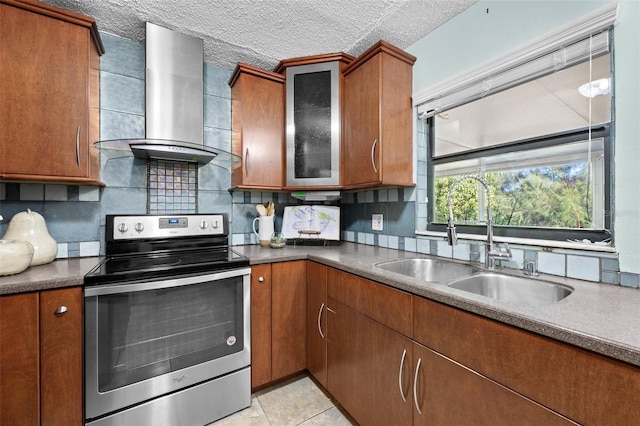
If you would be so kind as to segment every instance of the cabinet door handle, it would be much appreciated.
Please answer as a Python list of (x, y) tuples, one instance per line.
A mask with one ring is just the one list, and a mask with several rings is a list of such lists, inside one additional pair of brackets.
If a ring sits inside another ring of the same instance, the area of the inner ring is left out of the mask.
[(406, 403), (407, 401), (403, 391), (402, 376), (407, 351), (404, 348), (402, 356), (399, 369), (398, 382), (400, 393), (402, 400)]
[(419, 358), (416, 365), (415, 376), (414, 374), (413, 390), (414, 404), (418, 413), (422, 415), (419, 405), (417, 391), (417, 386), (419, 371), (421, 363), (421, 358)]
[(63, 305), (56, 308), (56, 310), (54, 312), (55, 315), (61, 315), (67, 312), (68, 310), (69, 309), (65, 306)]
[(322, 331), (321, 326), (321, 321), (322, 313), (325, 305), (326, 304), (322, 303), (318, 314), (317, 323), (320, 336), (321, 336), (324, 340), (325, 336)]
[(376, 166), (375, 159), (375, 149), (378, 143), (377, 138), (373, 141), (371, 149), (371, 161), (373, 169), (375, 173), (378, 173), (378, 170)]
[(248, 177), (248, 166), (249, 150), (247, 147), (245, 151), (244, 168), (245, 178)]
[(265, 280), (266, 279), (262, 276), (261, 275), (258, 279), (258, 282), (264, 282)]
[(76, 157), (78, 168), (80, 165), (80, 133), (81, 127), (79, 126), (77, 127), (76, 138)]

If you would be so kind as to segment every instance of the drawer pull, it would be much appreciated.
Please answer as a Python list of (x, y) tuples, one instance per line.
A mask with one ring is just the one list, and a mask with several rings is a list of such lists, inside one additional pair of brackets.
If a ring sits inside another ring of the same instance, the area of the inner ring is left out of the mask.
[(422, 416), (422, 413), (419, 406), (417, 392), (417, 387), (419, 371), (421, 363), (421, 358), (419, 358), (417, 362), (414, 378), (413, 389), (414, 404), (418, 413)]
[(244, 166), (244, 170), (245, 178), (248, 177), (249, 172), (248, 168), (249, 154), (249, 150), (247, 147), (245, 151)]
[(378, 142), (376, 138), (372, 144), (371, 151), (371, 161), (373, 169), (375, 173), (378, 173), (378, 170), (376, 166), (375, 159), (375, 149), (377, 145)]
[(265, 280), (266, 279), (262, 276), (261, 275), (258, 279), (258, 282), (264, 282)]
[(59, 306), (54, 312), (55, 315), (61, 315), (67, 312), (68, 310), (68, 308), (66, 306), (62, 305), (63, 306)]
[(77, 127), (76, 140), (76, 157), (78, 168), (80, 165), (81, 160), (80, 157), (80, 133), (81, 127), (79, 126)]
[(325, 336), (322, 331), (321, 326), (321, 321), (322, 313), (325, 305), (326, 304), (322, 303), (318, 314), (317, 323), (320, 336), (321, 336), (324, 340)]
[(400, 393), (402, 400), (406, 403), (407, 401), (403, 391), (402, 376), (407, 351), (404, 348), (399, 369), (398, 382)]

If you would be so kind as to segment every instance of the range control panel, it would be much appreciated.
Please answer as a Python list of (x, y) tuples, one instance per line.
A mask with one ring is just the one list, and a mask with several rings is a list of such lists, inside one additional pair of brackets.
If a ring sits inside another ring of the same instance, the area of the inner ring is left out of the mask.
[(114, 240), (146, 239), (151, 238), (175, 238), (195, 236), (209, 236), (226, 235), (224, 214), (187, 214), (185, 215), (133, 215), (113, 216), (108, 222), (107, 232), (111, 232)]

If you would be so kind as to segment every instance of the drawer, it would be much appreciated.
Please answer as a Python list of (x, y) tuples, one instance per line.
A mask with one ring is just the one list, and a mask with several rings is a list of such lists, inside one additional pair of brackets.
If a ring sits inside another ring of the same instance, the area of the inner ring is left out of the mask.
[(416, 296), (414, 296), (413, 329), (414, 340), (507, 387), (581, 424), (635, 424), (640, 416), (640, 369), (549, 338)]
[(336, 270), (330, 269), (328, 274), (327, 291), (328, 296), (359, 312), (368, 317), (379, 322), (396, 331), (411, 338), (412, 298), (410, 294), (357, 276)]

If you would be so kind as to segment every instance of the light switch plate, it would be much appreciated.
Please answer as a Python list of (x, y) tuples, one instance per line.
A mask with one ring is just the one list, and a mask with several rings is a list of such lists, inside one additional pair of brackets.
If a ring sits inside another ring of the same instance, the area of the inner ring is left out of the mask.
[(383, 215), (381, 214), (372, 214), (372, 230), (377, 231), (382, 231), (383, 229)]

